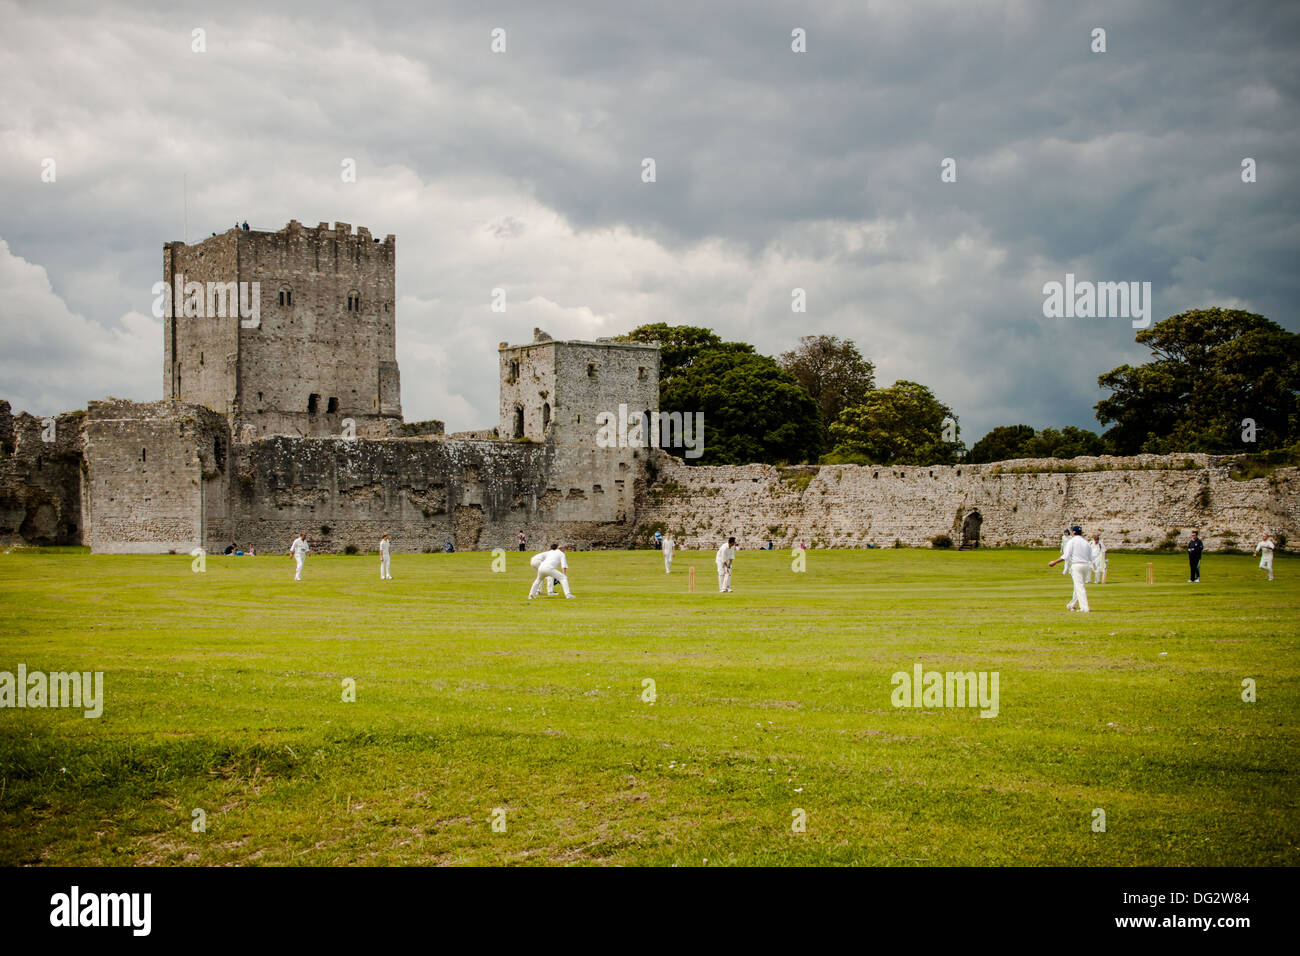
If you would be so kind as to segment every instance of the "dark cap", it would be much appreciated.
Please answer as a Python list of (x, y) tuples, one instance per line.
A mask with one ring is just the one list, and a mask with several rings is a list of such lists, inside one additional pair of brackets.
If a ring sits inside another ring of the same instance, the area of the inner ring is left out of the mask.
[(1074, 525), (1071, 530), (1073, 534), (1081, 535), (1083, 532), (1081, 527), (1077, 525)]

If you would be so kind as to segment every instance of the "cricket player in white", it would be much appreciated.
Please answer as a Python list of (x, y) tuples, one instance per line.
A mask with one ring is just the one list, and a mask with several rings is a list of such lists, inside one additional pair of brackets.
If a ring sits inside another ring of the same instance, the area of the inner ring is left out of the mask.
[[(1061, 539), (1061, 558), (1065, 558), (1071, 536), (1070, 530), (1067, 528)], [(1063, 569), (1062, 573), (1067, 575), (1069, 566), (1067, 562)]]
[(1068, 611), (1078, 610), (1085, 613), (1090, 612), (1085, 584), (1085, 577), (1091, 564), (1091, 551), (1088, 541), (1083, 536), (1082, 529), (1077, 525), (1072, 528), (1072, 535), (1062, 556), (1048, 564), (1052, 567), (1064, 561), (1073, 581), (1074, 588), (1072, 597), (1067, 606)]
[(662, 549), (666, 573), (671, 573), (671, 567), (675, 545), (673, 536), (669, 534), (664, 537), (662, 544)]
[(542, 555), (542, 560), (538, 563), (537, 574), (529, 593), (529, 600), (533, 599), (540, 590), (544, 578), (552, 579), (561, 585), (566, 598), (572, 598), (566, 573), (568, 569), (565, 553), (557, 544), (553, 544), (551, 549)]
[(379, 544), (380, 564), (380, 578), (390, 580), (392, 579), (390, 567), (390, 547), (389, 536), (386, 532), (382, 537)]
[(294, 556), (296, 564), (295, 576), (294, 581), (300, 581), (304, 563), (305, 556), (310, 550), (306, 537), (305, 532), (301, 532), (299, 537), (292, 542), (289, 552)]
[(1268, 581), (1273, 581), (1273, 560), (1275, 545), (1271, 537), (1267, 535), (1259, 543), (1254, 552), (1261, 554), (1259, 568), (1268, 571)]
[[(542, 562), (549, 552), (539, 552), (530, 559), (530, 564), (534, 570), (539, 569)], [(549, 598), (554, 596), (554, 580), (548, 576), (545, 580), (545, 586), (546, 594)]]
[(727, 593), (732, 591), (731, 585), (731, 572), (735, 549), (735, 537), (729, 537), (727, 541), (718, 548), (715, 559), (718, 574), (719, 588), (719, 593)]
[(1090, 557), (1088, 583), (1101, 583), (1103, 570), (1103, 551), (1100, 541), (1099, 535), (1094, 535), (1089, 545)]

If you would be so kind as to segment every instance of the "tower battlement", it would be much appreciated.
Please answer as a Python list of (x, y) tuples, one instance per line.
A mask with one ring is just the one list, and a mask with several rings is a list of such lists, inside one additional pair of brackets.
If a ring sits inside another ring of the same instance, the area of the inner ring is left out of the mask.
[(238, 285), (238, 293), (257, 306), (257, 320), (241, 322), (236, 314), (190, 316), (177, 295), (164, 319), (164, 389), (168, 399), (200, 403), (226, 416), (239, 439), (276, 434), (324, 437), (343, 433), (343, 421), (350, 418), (360, 433), (384, 419), (401, 419), (400, 380), (395, 353), (395, 235), (378, 241), (367, 228), (340, 222), (309, 227), (294, 219), (277, 231), (232, 229), (194, 244), (165, 243), (163, 278), (169, 289), (190, 282)]

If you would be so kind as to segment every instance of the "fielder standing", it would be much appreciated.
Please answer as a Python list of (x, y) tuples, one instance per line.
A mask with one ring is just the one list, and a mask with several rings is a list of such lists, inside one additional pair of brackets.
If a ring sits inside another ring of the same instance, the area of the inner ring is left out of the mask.
[(1091, 550), (1081, 528), (1076, 525), (1071, 529), (1072, 533), (1062, 556), (1048, 563), (1050, 568), (1063, 561), (1073, 580), (1073, 595), (1066, 607), (1069, 611), (1077, 610), (1087, 614), (1090, 610), (1086, 590), (1086, 575), (1091, 563)]
[(392, 580), (390, 565), (390, 545), (388, 533), (384, 533), (381, 538), (379, 545), (380, 563), (380, 576), (381, 580)]
[(727, 541), (718, 548), (715, 559), (718, 575), (720, 593), (728, 593), (732, 592), (731, 583), (731, 572), (735, 549), (735, 537), (729, 537)]
[(675, 545), (674, 539), (671, 532), (663, 538), (662, 548), (666, 573), (671, 573), (671, 567)]
[(296, 566), (294, 581), (300, 581), (306, 555), (310, 550), (306, 537), (305, 532), (300, 532), (299, 537), (292, 542), (289, 551), (295, 558)]

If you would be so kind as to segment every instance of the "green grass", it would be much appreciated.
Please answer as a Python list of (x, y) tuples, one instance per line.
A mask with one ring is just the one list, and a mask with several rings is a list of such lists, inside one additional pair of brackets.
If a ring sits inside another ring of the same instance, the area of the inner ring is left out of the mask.
[[(81, 550), (24, 550), (0, 556), (0, 670), (103, 670), (106, 704), (99, 720), (65, 710), (0, 709), (0, 864), (727, 864), (868, 864), (1295, 865), (1297, 861), (1300, 563), (1281, 556), (1271, 585), (1249, 557), (1205, 556), (1203, 584), (1187, 585), (1184, 556), (1111, 553), (1111, 584), (1092, 588), (1093, 614), (1067, 614), (1068, 578), (1045, 567), (1048, 551), (810, 551), (805, 574), (791, 573), (789, 552), (739, 552), (733, 594), (717, 594), (711, 554), (680, 552), (668, 577), (656, 551), (577, 553), (570, 559), (576, 600), (524, 600), (533, 572), (515, 551), (506, 574), (492, 574), (490, 553), (393, 556), (394, 581), (380, 586), (376, 557), (310, 557), (304, 582), (295, 585), (289, 557), (208, 558), (206, 574), (191, 573), (189, 557), (91, 556)], [(982, 720), (975, 709), (894, 709), (890, 675), (919, 661), (928, 668), (1000, 672), (1000, 715)], [(1258, 702), (1241, 701), (1241, 680), (1257, 680)], [(1106, 810), (1107, 833), (1092, 833), (1093, 808)], [(356, 703), (342, 702), (342, 679), (356, 679)], [(192, 832), (192, 809), (206, 811), (207, 832)], [(807, 832), (791, 832), (793, 810), (806, 811)], [(643, 679), (656, 681), (657, 701), (642, 701)], [(688, 566), (697, 567), (699, 593), (686, 593)], [(493, 832), (489, 819), (504, 807), (506, 832)], [(1154, 562), (1157, 584), (1143, 584), (1146, 561)]]

